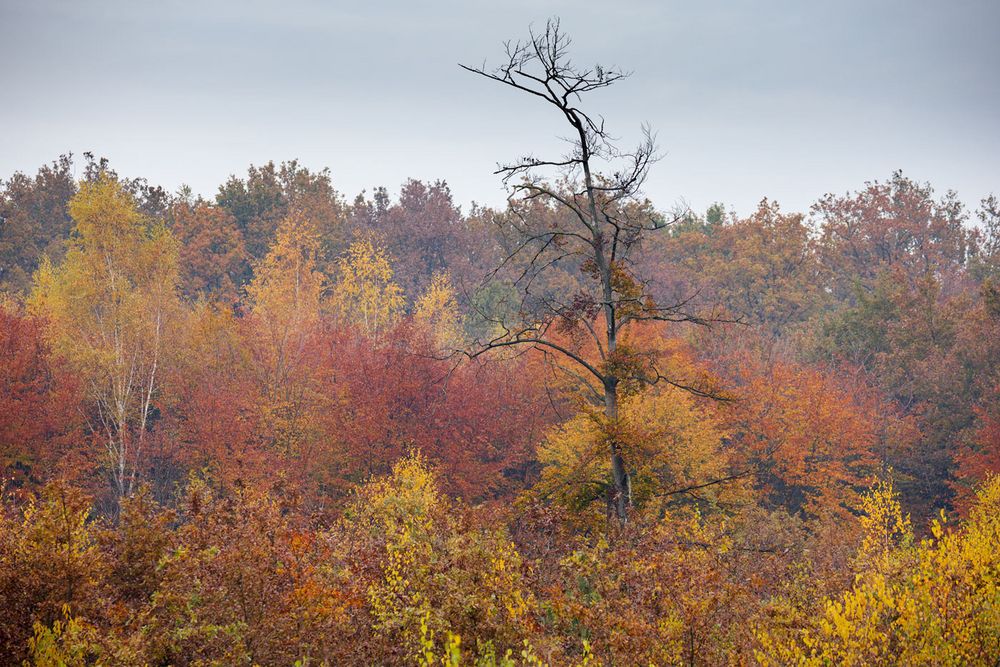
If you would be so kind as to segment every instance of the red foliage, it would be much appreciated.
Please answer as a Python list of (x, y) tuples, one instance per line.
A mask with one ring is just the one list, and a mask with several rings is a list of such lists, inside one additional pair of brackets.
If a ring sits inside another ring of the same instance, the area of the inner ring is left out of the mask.
[(818, 515), (828, 511), (844, 515), (857, 505), (860, 492), (869, 484), (886, 447), (899, 444), (899, 436), (905, 432), (905, 423), (896, 421), (891, 411), (886, 409), (878, 394), (859, 377), (780, 360), (764, 360), (746, 353), (736, 360), (735, 380), (739, 386), (736, 400), (728, 412), (736, 454), (757, 470), (758, 482), (770, 502), (784, 505), (789, 511)]
[(412, 179), (402, 185), (398, 202), (390, 205), (385, 190), (377, 190), (373, 201), (367, 201), (359, 196), (352, 211), (353, 225), (358, 232), (374, 229), (385, 236), (388, 248), (392, 256), (396, 279), (410, 298), (414, 299), (425, 290), (435, 272), (448, 270), (459, 283), (481, 278), (489, 266), (475, 266), (485, 253), (485, 235), (470, 228), (470, 220), (466, 220), (454, 202), (448, 185), (443, 180), (428, 184)]
[(523, 482), (534, 444), (550, 420), (541, 388), (526, 375), (526, 366), (518, 361), (484, 363), (435, 358), (420, 333), (405, 322), (378, 344), (347, 330), (329, 332), (327, 361), (330, 370), (325, 391), (340, 398), (340, 405), (326, 416), (326, 431), (331, 439), (330, 462), (343, 480), (359, 481), (375, 474), (387, 474), (393, 463), (410, 450), (419, 450), (438, 467), (444, 492), (476, 500), (493, 497)]
[(262, 392), (258, 379), (246, 359), (244, 338), (255, 333), (248, 322), (232, 319), (215, 311), (202, 316), (201, 328), (191, 335), (183, 362), (169, 367), (164, 384), (164, 411), (162, 423), (158, 430), (168, 464), (179, 465), (180, 469), (204, 471), (225, 488), (233, 484), (245, 484), (273, 475), (277, 463), (264, 446), (261, 415)]
[(827, 195), (814, 206), (814, 211), (823, 221), (824, 262), (839, 278), (835, 287), (843, 296), (850, 293), (852, 284), (858, 279), (869, 285), (882, 270), (896, 269), (895, 277), (908, 281), (912, 288), (924, 277), (935, 274), (945, 280), (959, 272), (966, 258), (971, 238), (970, 232), (964, 227), (965, 210), (952, 192), (935, 201), (930, 185), (916, 183), (897, 172), (886, 182), (870, 181), (862, 191), (846, 196)]
[[(15, 486), (35, 486), (56, 471), (56, 464), (67, 452), (67, 445), (81, 436), (81, 414), (79, 410), (78, 383), (51, 357), (43, 336), (43, 327), (40, 321), (0, 306), (0, 460), (6, 476), (11, 478)], [(63, 462), (68, 469), (74, 468), (68, 460)]]
[(257, 395), (249, 379), (227, 369), (206, 369), (204, 373), (192, 378), (190, 384), (179, 398), (171, 422), (171, 437), (175, 440), (177, 458), (188, 469), (209, 469), (215, 479), (224, 485), (258, 479), (272, 472), (273, 468), (256, 435), (258, 423), (255, 402)]

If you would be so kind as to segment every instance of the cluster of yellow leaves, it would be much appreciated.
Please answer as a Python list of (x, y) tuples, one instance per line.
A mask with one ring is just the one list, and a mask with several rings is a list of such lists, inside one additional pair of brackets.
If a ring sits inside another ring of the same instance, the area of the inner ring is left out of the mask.
[(384, 543), (380, 564), (381, 576), (368, 586), (367, 596), (378, 634), (395, 639), (422, 664), (434, 664), (438, 650), (445, 656), (444, 664), (461, 664), (464, 655), (460, 645), (462, 635), (476, 641), (471, 654), (484, 658), (476, 664), (514, 664), (489, 662), (484, 655), (500, 660), (522, 642), (531, 624), (535, 600), (523, 586), (524, 562), (503, 529), (473, 528), (464, 525), (461, 511), (440, 494), (436, 481), (425, 460), (417, 453), (398, 462), (388, 478), (374, 480), (362, 487), (347, 514), (347, 531), (357, 530)]
[(140, 214), (132, 197), (114, 180), (103, 178), (98, 181), (81, 183), (79, 192), (70, 202), (69, 210), (76, 224), (67, 256), (58, 267), (44, 261), (35, 278), (35, 286), (29, 304), (31, 311), (49, 319), (53, 347), (82, 368), (104, 376), (112, 375), (122, 363), (120, 357), (138, 348), (143, 357), (154, 353), (150, 348), (158, 342), (156, 327), (162, 327), (166, 308), (176, 308), (177, 258), (176, 242), (163, 225), (153, 225)]
[(441, 352), (448, 353), (461, 348), (463, 338), (462, 317), (450, 277), (447, 272), (436, 272), (426, 290), (417, 301), (414, 308), (414, 319), (417, 324), (425, 328), (431, 335), (436, 348)]
[(31, 658), (30, 664), (40, 667), (58, 666), (63, 667), (83, 667), (94, 663), (94, 659), (104, 653), (97, 633), (94, 628), (83, 619), (72, 615), (70, 607), (66, 605), (63, 610), (64, 620), (57, 620), (49, 627), (37, 622), (34, 625), (34, 636), (28, 640), (28, 648)]
[[(537, 492), (573, 509), (581, 509), (602, 496), (610, 479), (609, 441), (618, 443), (627, 459), (634, 467), (632, 474), (633, 501), (640, 507), (649, 502), (662, 502), (672, 495), (681, 495), (682, 489), (707, 483), (726, 476), (728, 460), (722, 444), (726, 431), (718, 418), (689, 393), (670, 385), (627, 397), (621, 405), (619, 419), (612, 425), (603, 415), (592, 410), (585, 410), (551, 431), (538, 451), (538, 458), (543, 467)], [(746, 492), (738, 483), (705, 487), (699, 494), (699, 499), (711, 502), (736, 499)]]
[(398, 462), (394, 467), (391, 477), (371, 482), (355, 506), (357, 514), (354, 520), (386, 536), (386, 554), (382, 566), (383, 577), (368, 588), (368, 596), (377, 624), (376, 629), (385, 633), (413, 626), (418, 623), (426, 623), (426, 615), (430, 613), (429, 600), (411, 584), (411, 578), (426, 577), (430, 555), (431, 543), (428, 537), (434, 526), (434, 515), (441, 502), (434, 480), (423, 459), (418, 455)]
[(393, 324), (403, 312), (405, 299), (402, 288), (395, 282), (390, 257), (383, 244), (376, 237), (353, 242), (339, 262), (338, 278), (332, 301), (333, 312), (343, 321), (360, 327), (365, 334), (373, 338)]
[(319, 319), (321, 299), (326, 280), (318, 268), (320, 245), (320, 236), (313, 221), (301, 213), (293, 212), (282, 221), (277, 233), (277, 238), (264, 260), (256, 267), (255, 276), (247, 289), (252, 314), (266, 323), (265, 329), (272, 337), (278, 348), (290, 336), (309, 327)]
[(932, 523), (931, 536), (914, 546), (907, 518), (902, 515), (891, 484), (878, 484), (865, 503), (865, 538), (856, 564), (864, 569), (857, 574), (854, 586), (838, 599), (826, 599), (823, 615), (805, 629), (772, 629), (759, 632), (758, 660), (765, 665), (889, 664), (930, 665), (992, 665), (1000, 653), (1000, 506), (1000, 477), (993, 477), (980, 490), (977, 503), (967, 521), (959, 529), (946, 529), (944, 516)]
[(876, 481), (869, 493), (862, 498), (861, 505), (862, 514), (858, 519), (863, 531), (863, 539), (854, 563), (856, 572), (890, 574), (894, 567), (898, 566), (899, 546), (904, 550), (912, 545), (912, 529), (909, 516), (902, 513), (893, 481), (889, 479)]

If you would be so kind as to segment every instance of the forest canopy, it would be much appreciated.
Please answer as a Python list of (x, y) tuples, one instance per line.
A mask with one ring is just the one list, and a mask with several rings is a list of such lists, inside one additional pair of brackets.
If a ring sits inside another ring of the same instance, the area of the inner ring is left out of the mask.
[(498, 167), (511, 195), (506, 206), (461, 208), (445, 181), (406, 180), (398, 192), (341, 193), (334, 174), (291, 161), (250, 166), (206, 198), (119, 174), (106, 159), (70, 156), (0, 181), (0, 657), (11, 665), (630, 664), (996, 664), (1000, 651), (1000, 204), (994, 196), (971, 204), (898, 171), (793, 212), (766, 198), (746, 217), (717, 204), (702, 213), (647, 200), (641, 187), (660, 154), (652, 132), (644, 128), (635, 147), (622, 147), (587, 98), (627, 77), (623, 69), (572, 65), (569, 40), (552, 21), (523, 42), (509, 43), (496, 66), (469, 67), (470, 85), (501, 85), (550, 109), (570, 133), (566, 155), (516, 157)]

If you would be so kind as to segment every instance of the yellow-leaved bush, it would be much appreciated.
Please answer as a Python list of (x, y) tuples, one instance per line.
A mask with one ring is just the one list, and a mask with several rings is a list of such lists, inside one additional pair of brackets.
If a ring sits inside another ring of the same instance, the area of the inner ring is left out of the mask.
[(520, 650), (531, 629), (534, 599), (521, 583), (527, 567), (504, 529), (471, 525), (468, 512), (442, 495), (425, 459), (417, 453), (397, 462), (390, 477), (373, 480), (359, 489), (342, 526), (351, 543), (374, 546), (380, 574), (368, 587), (367, 594), (376, 633), (397, 641), (401, 659), (424, 659), (438, 650), (446, 654), (462, 653), (459, 642), (474, 654), (504, 655), (509, 651)]
[(1000, 652), (1000, 477), (992, 477), (981, 488), (970, 516), (959, 528), (949, 528), (943, 514), (931, 525), (931, 536), (914, 545), (908, 519), (902, 513), (891, 482), (878, 482), (864, 504), (865, 515), (862, 519), (866, 533), (855, 566), (858, 570), (853, 587), (837, 599), (826, 599), (823, 614), (805, 628), (763, 628), (757, 633), (761, 645), (755, 657), (764, 665), (857, 665), (880, 664), (936, 665), (993, 665)]

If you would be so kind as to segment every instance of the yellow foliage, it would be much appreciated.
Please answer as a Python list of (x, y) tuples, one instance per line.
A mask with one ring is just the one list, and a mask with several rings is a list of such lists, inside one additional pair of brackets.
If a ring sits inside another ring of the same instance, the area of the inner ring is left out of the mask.
[(262, 406), (265, 423), (269, 425), (276, 441), (287, 453), (300, 452), (312, 441), (314, 428), (309, 417), (316, 412), (306, 408), (319, 400), (311, 386), (307, 352), (309, 342), (320, 320), (322, 296), (326, 285), (326, 277), (317, 269), (321, 245), (319, 232), (314, 221), (298, 211), (293, 211), (282, 221), (274, 244), (265, 258), (256, 268), (254, 279), (247, 288), (252, 317), (260, 335), (254, 345), (256, 358), (267, 400)]
[(302, 353), (308, 336), (320, 318), (320, 304), (325, 278), (317, 269), (317, 259), (320, 247), (319, 235), (313, 222), (300, 213), (292, 213), (282, 221), (275, 243), (265, 258), (256, 268), (255, 275), (247, 290), (252, 317), (256, 320), (265, 340), (264, 350), (270, 393), (284, 385)]
[(113, 651), (108, 649), (101, 640), (98, 630), (84, 619), (72, 615), (70, 608), (67, 604), (63, 609), (64, 620), (55, 620), (50, 628), (38, 622), (34, 623), (34, 635), (27, 641), (31, 661), (24, 663), (40, 667), (86, 667), (96, 664), (125, 664), (138, 661), (138, 657), (129, 653), (127, 645), (119, 644), (114, 646)]
[(102, 375), (112, 375), (116, 370), (107, 366), (122, 362), (118, 349), (136, 347), (147, 354), (158, 341), (156, 328), (162, 325), (166, 308), (176, 308), (177, 259), (175, 242), (166, 227), (151, 224), (140, 215), (131, 196), (115, 181), (106, 178), (92, 183), (82, 183), (78, 194), (71, 200), (69, 208), (76, 224), (70, 249), (60, 267), (44, 261), (36, 275), (29, 307), (34, 314), (49, 318), (53, 348), (83, 368)]
[(360, 327), (367, 336), (374, 338), (392, 324), (402, 312), (405, 304), (402, 288), (394, 282), (390, 256), (378, 239), (370, 238), (354, 242), (340, 260), (338, 279), (332, 302), (334, 312), (343, 321)]
[[(364, 539), (380, 542), (381, 577), (368, 584), (367, 596), (377, 633), (395, 639), (422, 664), (437, 664), (440, 657), (448, 664), (458, 664), (463, 655), (459, 635), (484, 651), (490, 641), (502, 652), (519, 644), (534, 623), (535, 600), (523, 585), (525, 564), (504, 529), (469, 529), (462, 516), (462, 511), (439, 493), (434, 476), (418, 453), (398, 462), (389, 477), (373, 480), (360, 489), (347, 514), (348, 529), (360, 529)], [(445, 640), (440, 648), (434, 637)]]
[[(1000, 477), (993, 477), (982, 486), (972, 514), (960, 529), (947, 530), (943, 517), (932, 524), (932, 536), (914, 547), (907, 538), (909, 528), (892, 495), (891, 485), (878, 484), (864, 505), (870, 513), (864, 520), (867, 534), (856, 563), (876, 570), (859, 572), (854, 587), (837, 600), (826, 600), (825, 613), (810, 626), (800, 630), (764, 629), (757, 634), (761, 647), (756, 656), (763, 665), (894, 664), (921, 665), (994, 665), (1000, 652), (1000, 517)], [(877, 568), (892, 564), (887, 574)]]
[(903, 514), (892, 479), (877, 480), (870, 492), (862, 498), (861, 508), (864, 513), (858, 518), (863, 530), (863, 540), (856, 558), (855, 569), (861, 572), (872, 572), (882, 574), (889, 574), (900, 548), (909, 546), (913, 538), (909, 516)]
[(432, 547), (430, 537), (434, 524), (434, 517), (442, 501), (432, 474), (423, 458), (418, 453), (397, 462), (390, 477), (370, 481), (359, 493), (348, 514), (353, 523), (380, 536), (384, 535), (386, 552), (382, 567), (383, 577), (369, 587), (368, 596), (378, 631), (385, 633), (402, 632), (410, 635), (418, 623), (426, 626), (430, 601), (420, 589), (419, 582), (427, 578)]
[(404, 544), (412, 541), (415, 535), (424, 535), (433, 528), (433, 518), (444, 501), (438, 489), (432, 472), (423, 456), (418, 452), (397, 462), (394, 466), (390, 476), (372, 480), (357, 490), (357, 497), (348, 512), (351, 521), (387, 537), (389, 544)]
[[(609, 424), (602, 414), (591, 411), (584, 411), (551, 431), (537, 453), (543, 467), (537, 491), (571, 508), (581, 509), (602, 495), (610, 480), (610, 461), (609, 444), (612, 440), (621, 446), (626, 460), (636, 467), (631, 471), (633, 499), (637, 507), (678, 490), (719, 479), (727, 474), (727, 458), (721, 447), (725, 433), (719, 420), (687, 392), (673, 387), (664, 387), (627, 397), (620, 406), (620, 416), (617, 424)], [(737, 492), (733, 485), (718, 485), (705, 488), (698, 496), (709, 501), (719, 500), (726, 493), (732, 498)]]
[(255, 269), (254, 279), (247, 288), (252, 314), (264, 321), (265, 330), (270, 334), (276, 346), (280, 347), (291, 336), (308, 328), (319, 319), (321, 297), (326, 279), (317, 267), (321, 241), (315, 223), (300, 212), (293, 212), (282, 221), (274, 244), (264, 259)]
[(424, 294), (417, 300), (414, 310), (414, 320), (430, 332), (436, 347), (443, 352), (451, 352), (461, 347), (462, 339), (462, 328), (461, 315), (456, 298), (456, 294), (449, 275), (443, 272), (434, 273), (432, 280)]
[(215, 303), (201, 300), (194, 303), (189, 311), (184, 313), (182, 347), (184, 354), (179, 356), (177, 361), (178, 367), (185, 370), (186, 377), (180, 379), (187, 380), (201, 370), (212, 369), (220, 372), (242, 367), (247, 363), (247, 352), (239, 335), (237, 318), (230, 308), (220, 306)]
[(83, 377), (102, 420), (110, 466), (118, 494), (128, 495), (135, 484), (148, 418), (158, 387), (164, 344), (172, 332), (180, 308), (177, 294), (178, 266), (176, 242), (164, 226), (152, 223), (138, 212), (134, 199), (114, 179), (103, 177), (97, 181), (81, 183), (79, 193), (70, 201), (69, 210), (75, 222), (74, 235), (64, 261), (57, 267), (44, 260), (37, 273), (29, 305), (31, 312), (48, 320), (48, 338), (55, 352), (69, 360)]

